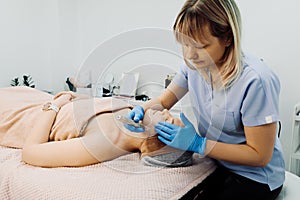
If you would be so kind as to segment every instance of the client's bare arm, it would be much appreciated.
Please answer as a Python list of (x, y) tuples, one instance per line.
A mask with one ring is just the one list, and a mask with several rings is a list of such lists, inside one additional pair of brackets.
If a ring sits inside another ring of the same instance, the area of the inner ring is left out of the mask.
[[(22, 159), (25, 162), (32, 165), (44, 167), (74, 166), (81, 166), (91, 164), (99, 162), (91, 156), (85, 149), (77, 138), (69, 140), (64, 141), (52, 142), (48, 142), (49, 134), (57, 113), (53, 110), (43, 111), (41, 107), (39, 120), (34, 127), (26, 140), (23, 148)], [(67, 94), (62, 94), (57, 97), (52, 103), (60, 108), (65, 104), (69, 102), (73, 95)]]

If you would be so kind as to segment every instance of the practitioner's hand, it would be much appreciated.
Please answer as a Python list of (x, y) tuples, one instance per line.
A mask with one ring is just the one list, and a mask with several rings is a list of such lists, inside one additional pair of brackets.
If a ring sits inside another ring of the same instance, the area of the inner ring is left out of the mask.
[(128, 114), (127, 117), (130, 119), (134, 120), (136, 122), (140, 122), (138, 121), (143, 120), (144, 116), (144, 111), (143, 107), (139, 106), (135, 106)]
[(144, 132), (145, 131), (144, 128), (140, 127), (141, 128), (137, 128), (132, 125), (126, 124), (124, 124), (124, 127), (128, 129), (129, 131), (134, 132)]
[[(143, 107), (139, 106), (135, 106), (128, 114), (127, 117), (132, 120), (133, 120), (138, 123), (138, 122), (144, 118), (144, 111)], [(131, 131), (132, 132), (143, 132), (146, 131), (142, 128), (137, 128), (131, 125), (125, 124), (124, 123), (124, 127)]]
[(180, 117), (185, 126), (183, 127), (168, 123), (169, 122), (160, 122), (156, 125), (155, 126), (155, 131), (159, 134), (158, 139), (167, 145), (171, 146), (171, 147), (194, 152), (199, 153), (203, 156), (205, 151), (206, 145), (206, 138), (199, 136), (191, 122), (187, 119), (183, 113), (180, 113)]

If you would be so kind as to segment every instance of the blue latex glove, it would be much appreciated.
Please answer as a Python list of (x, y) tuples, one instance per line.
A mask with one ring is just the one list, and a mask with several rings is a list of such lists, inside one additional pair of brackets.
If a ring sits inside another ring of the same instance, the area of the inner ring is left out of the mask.
[(174, 148), (195, 152), (204, 155), (205, 150), (206, 146), (206, 138), (199, 135), (198, 134), (195, 129), (191, 122), (187, 119), (183, 113), (180, 113), (180, 117), (185, 126), (183, 127), (168, 123), (169, 122), (159, 122), (159, 123), (155, 125), (155, 131), (159, 134), (158, 139), (167, 145), (168, 145)]
[(124, 124), (124, 127), (128, 129), (129, 131), (134, 132), (144, 132), (145, 131), (144, 128), (140, 127), (141, 128), (138, 128), (132, 125), (126, 124)]
[(128, 113), (127, 117), (130, 119), (135, 120), (133, 121), (138, 122), (144, 118), (144, 111), (143, 107), (139, 106), (136, 106)]
[[(127, 116), (128, 118), (133, 120), (138, 123), (138, 122), (144, 118), (144, 111), (143, 107), (139, 106), (135, 106), (128, 114)], [(137, 128), (131, 125), (125, 124), (124, 123), (124, 127), (131, 131), (132, 132), (143, 132), (146, 131), (142, 128)]]

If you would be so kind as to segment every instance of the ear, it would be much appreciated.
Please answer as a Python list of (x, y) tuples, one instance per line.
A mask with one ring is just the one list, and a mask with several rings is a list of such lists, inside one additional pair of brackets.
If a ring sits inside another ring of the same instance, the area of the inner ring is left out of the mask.
[(232, 43), (232, 40), (233, 38), (229, 36), (230, 37), (228, 37), (224, 39), (224, 43), (225, 47), (229, 47)]

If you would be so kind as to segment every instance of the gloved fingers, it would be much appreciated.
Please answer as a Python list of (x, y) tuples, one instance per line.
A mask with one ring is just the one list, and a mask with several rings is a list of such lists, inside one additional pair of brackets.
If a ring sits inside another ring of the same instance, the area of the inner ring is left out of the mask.
[(166, 122), (160, 122), (157, 124), (165, 127), (166, 127), (170, 129), (176, 129), (181, 128), (179, 126)]
[(133, 110), (127, 114), (127, 117), (130, 119), (136, 121), (134, 122), (138, 122), (142, 119), (143, 115), (140, 113), (136, 112)]
[(159, 136), (164, 138), (165, 139), (169, 141), (172, 141), (174, 137), (173, 135), (165, 132), (159, 129), (155, 128), (155, 130), (158, 134)]
[(162, 131), (170, 135), (171, 135), (177, 132), (177, 129), (173, 129), (173, 128), (166, 125), (164, 124), (166, 123), (163, 123), (159, 122), (159, 123), (155, 125), (155, 130), (157, 129)]
[(187, 126), (192, 125), (193, 126), (191, 123), (184, 114), (182, 111), (180, 114), (180, 117), (184, 125)]
[(139, 106), (136, 106), (128, 113), (127, 117), (130, 119), (135, 120), (133, 121), (138, 122), (144, 118), (144, 111), (143, 107)]
[(124, 127), (130, 131), (133, 132), (144, 132), (145, 131), (142, 127), (138, 128), (134, 127), (133, 125), (125, 124), (124, 123)]
[(138, 123), (139, 121), (143, 119), (143, 114), (141, 113), (136, 113), (133, 119), (134, 121), (134, 122)]
[(133, 119), (135, 115), (135, 112), (134, 111), (130, 111), (127, 115), (127, 116), (129, 119)]

